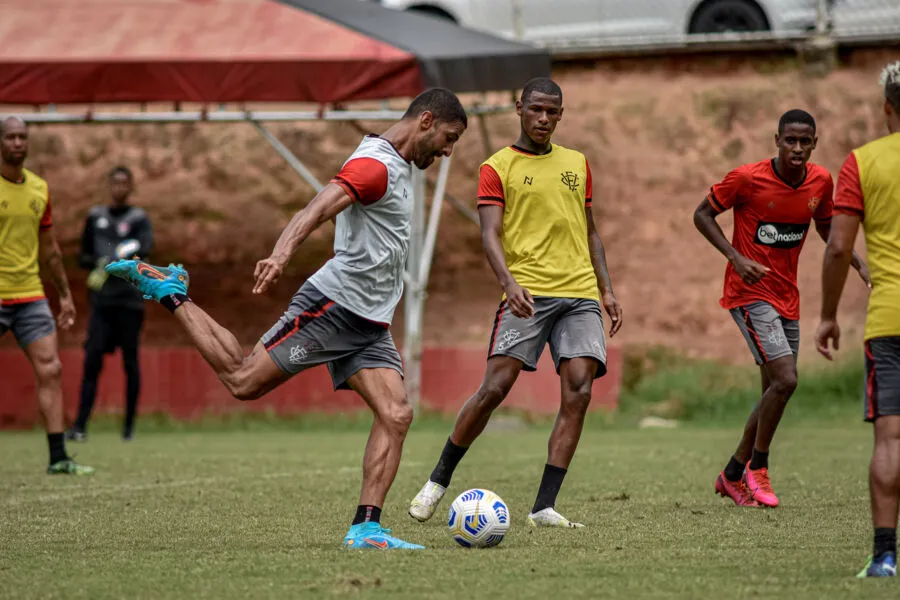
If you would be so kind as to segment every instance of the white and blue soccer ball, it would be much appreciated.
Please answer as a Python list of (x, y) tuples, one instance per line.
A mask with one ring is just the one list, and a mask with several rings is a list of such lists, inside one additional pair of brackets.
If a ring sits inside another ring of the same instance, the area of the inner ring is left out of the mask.
[(456, 542), (467, 548), (486, 548), (498, 545), (503, 539), (509, 528), (510, 522), (509, 510), (505, 502), (493, 492), (483, 489), (470, 489), (459, 495), (451, 504), (448, 516), (448, 526), (451, 535)]

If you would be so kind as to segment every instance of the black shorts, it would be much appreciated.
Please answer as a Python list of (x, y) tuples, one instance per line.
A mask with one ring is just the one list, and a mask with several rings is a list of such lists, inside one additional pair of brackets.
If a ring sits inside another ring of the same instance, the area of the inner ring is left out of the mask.
[(865, 346), (866, 377), (865, 410), (865, 421), (872, 422), (882, 416), (900, 415), (900, 336), (874, 338), (866, 341)]
[(113, 353), (117, 347), (126, 350), (137, 350), (139, 343), (139, 339), (144, 317), (144, 311), (139, 309), (104, 306), (94, 306), (91, 313), (84, 350), (88, 353), (101, 353), (106, 354)]

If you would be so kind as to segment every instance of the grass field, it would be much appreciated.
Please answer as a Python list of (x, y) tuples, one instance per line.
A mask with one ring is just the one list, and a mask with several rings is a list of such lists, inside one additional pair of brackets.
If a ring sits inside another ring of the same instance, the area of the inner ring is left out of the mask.
[(791, 598), (896, 597), (896, 581), (856, 581), (870, 546), (866, 473), (871, 429), (856, 420), (821, 426), (789, 419), (772, 453), (773, 481), (784, 505), (776, 510), (737, 509), (712, 494), (713, 478), (729, 455), (738, 433), (735, 428), (691, 427), (674, 430), (587, 429), (557, 506), (563, 513), (588, 525), (584, 530), (530, 530), (525, 523), (545, 456), (546, 426), (497, 428), (485, 434), (462, 463), (450, 492), (477, 486), (494, 490), (510, 504), (513, 528), (497, 549), (473, 551), (455, 547), (444, 526), (445, 503), (434, 520), (422, 526), (406, 516), (405, 506), (429, 472), (447, 434), (444, 425), (425, 421), (410, 433), (400, 473), (385, 508), (384, 523), (404, 538), (427, 545), (427, 551), (382, 553), (343, 550), (340, 543), (356, 505), (365, 432), (359, 425), (331, 431), (323, 426), (307, 430), (146, 431), (132, 444), (124, 444), (111, 432), (95, 433), (87, 445), (74, 447), (80, 458), (100, 469), (94, 478), (50, 478), (42, 474), (45, 447), (40, 432), (0, 435), (0, 539), (0, 598), (232, 598), (359, 597), (412, 598), (502, 597), (513, 598), (635, 597), (640, 598)]

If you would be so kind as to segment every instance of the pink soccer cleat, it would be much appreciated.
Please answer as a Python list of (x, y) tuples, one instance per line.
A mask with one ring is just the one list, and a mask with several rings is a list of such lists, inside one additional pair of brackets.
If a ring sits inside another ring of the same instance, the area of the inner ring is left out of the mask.
[(743, 480), (753, 499), (762, 505), (774, 508), (778, 506), (779, 502), (778, 498), (772, 488), (767, 468), (763, 468), (754, 470), (747, 468), (744, 473)]
[(748, 507), (759, 507), (760, 505), (753, 497), (742, 480), (736, 481), (729, 481), (725, 476), (723, 470), (718, 476), (715, 483), (715, 489), (716, 493), (724, 497), (732, 499), (737, 506)]

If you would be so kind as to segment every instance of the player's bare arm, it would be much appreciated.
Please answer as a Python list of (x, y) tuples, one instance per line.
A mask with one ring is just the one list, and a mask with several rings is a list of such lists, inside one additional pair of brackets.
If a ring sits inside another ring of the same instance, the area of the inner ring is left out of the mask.
[(49, 274), (58, 293), (60, 305), (60, 312), (57, 318), (58, 324), (62, 329), (67, 330), (74, 324), (76, 313), (73, 299), (71, 294), (63, 264), (61, 251), (52, 228), (48, 228), (39, 232), (39, 259), (42, 266)]
[(832, 361), (832, 353), (829, 347), (829, 341), (835, 350), (839, 350), (840, 330), (837, 320), (837, 311), (840, 299), (854, 254), (853, 250), (860, 221), (857, 215), (835, 214), (832, 221), (823, 263), (822, 284), (822, 306), (820, 318), (820, 324), (816, 333), (816, 348), (826, 358)]
[(254, 272), (255, 282), (253, 294), (262, 294), (279, 279), (285, 266), (302, 242), (314, 231), (325, 222), (333, 220), (339, 213), (352, 204), (353, 200), (343, 188), (330, 182), (322, 191), (318, 193), (308, 205), (296, 213), (283, 231), (269, 257), (258, 262)]
[(604, 307), (611, 319), (611, 325), (609, 334), (612, 338), (621, 327), (623, 320), (622, 310), (614, 294), (607, 264), (604, 246), (594, 223), (591, 207), (585, 207), (588, 230), (588, 240), (591, 262), (595, 272)]
[(534, 301), (529, 291), (518, 284), (510, 272), (506, 263), (502, 242), (503, 222), (503, 207), (492, 205), (482, 205), (478, 207), (482, 231), (482, 242), (489, 263), (506, 295), (509, 306), (514, 315), (521, 318), (530, 318), (534, 313)]
[[(871, 284), (869, 272), (867, 265), (855, 251), (852, 251), (850, 266), (856, 270), (867, 287), (871, 289)], [(831, 229), (831, 222), (820, 223), (816, 221), (816, 229), (822, 240), (828, 243)]]
[(730, 244), (716, 219), (718, 214), (710, 204), (708, 200), (704, 199), (694, 212), (694, 223), (696, 227), (710, 243), (714, 247), (733, 265), (736, 271), (743, 281), (748, 284), (754, 284), (761, 280), (770, 269), (743, 256)]

